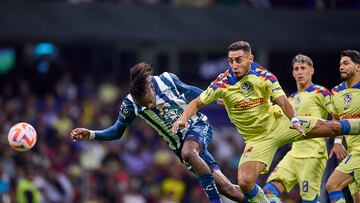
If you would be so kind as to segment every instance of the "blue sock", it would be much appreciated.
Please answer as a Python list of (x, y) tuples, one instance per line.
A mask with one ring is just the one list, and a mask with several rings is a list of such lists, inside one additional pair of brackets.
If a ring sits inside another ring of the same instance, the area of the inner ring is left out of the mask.
[(282, 196), (281, 195), (280, 191), (279, 190), (274, 183), (270, 182), (268, 182), (264, 187), (263, 189), (265, 194), (267, 195), (270, 194), (274, 195), (278, 197)]
[(335, 202), (339, 200), (344, 199), (344, 195), (343, 195), (342, 191), (335, 191), (327, 193), (329, 194), (329, 198), (331, 202)]
[(200, 184), (205, 192), (207, 196), (210, 200), (211, 203), (221, 203), (221, 201), (219, 193), (216, 186), (214, 177), (212, 175), (208, 174), (204, 175), (203, 175), (199, 177), (198, 177)]
[(255, 184), (252, 190), (253, 191), (251, 191), (248, 193), (244, 192), (244, 196), (245, 195), (247, 199), (251, 199), (257, 195), (259, 191), (259, 189), (257, 185)]

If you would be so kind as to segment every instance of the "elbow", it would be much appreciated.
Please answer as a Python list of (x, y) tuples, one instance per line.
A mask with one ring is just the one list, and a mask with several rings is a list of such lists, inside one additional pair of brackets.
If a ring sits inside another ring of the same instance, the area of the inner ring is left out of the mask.
[(203, 104), (200, 99), (200, 97), (197, 97), (197, 98), (193, 100), (190, 102), (192, 106), (193, 106), (197, 109), (201, 108), (203, 105)]

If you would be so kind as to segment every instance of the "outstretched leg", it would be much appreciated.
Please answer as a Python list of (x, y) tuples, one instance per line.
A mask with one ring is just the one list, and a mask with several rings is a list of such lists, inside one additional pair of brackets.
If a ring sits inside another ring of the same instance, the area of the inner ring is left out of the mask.
[(212, 156), (211, 155), (204, 146), (201, 145), (201, 140), (198, 141), (188, 140), (184, 144), (182, 150), (182, 156), (184, 160), (190, 165), (197, 175), (200, 183), (211, 202), (220, 202), (219, 192), (225, 196), (237, 202), (247, 202), (239, 186), (232, 184), (220, 170), (216, 163), (212, 164), (210, 169), (209, 165), (204, 160), (201, 155), (208, 157)]
[(243, 192), (241, 191), (240, 186), (236, 185), (231, 183), (229, 179), (223, 174), (219, 168), (214, 168), (213, 173), (212, 173), (215, 179), (216, 184), (219, 190), (219, 192), (228, 198), (236, 202), (243, 202), (247, 203), (248, 202), (244, 196)]
[(219, 192), (215, 183), (215, 180), (208, 165), (207, 164), (199, 155), (200, 149), (200, 144), (195, 141), (185, 141), (181, 153), (183, 160), (190, 165), (195, 172), (198, 177), (200, 184), (205, 192), (211, 203), (220, 203), (221, 201), (220, 197)]
[(328, 192), (330, 201), (336, 203), (344, 203), (346, 202), (342, 192), (343, 187), (344, 188), (353, 181), (353, 177), (348, 174), (346, 174), (336, 170), (334, 170), (334, 171), (329, 178), (326, 185), (326, 189)]
[(238, 182), (242, 191), (243, 191), (245, 196), (248, 200), (249, 202), (254, 203), (268, 203), (269, 201), (266, 197), (263, 191), (256, 183), (256, 181), (261, 172), (266, 168), (265, 164), (258, 161), (250, 161), (242, 163), (239, 167), (238, 174)]

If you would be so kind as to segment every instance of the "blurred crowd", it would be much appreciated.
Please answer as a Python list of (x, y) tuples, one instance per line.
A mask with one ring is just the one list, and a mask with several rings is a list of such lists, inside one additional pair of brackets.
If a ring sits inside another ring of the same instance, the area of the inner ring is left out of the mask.
[[(106, 142), (92, 141), (81, 141), (75, 142), (70, 139), (69, 132), (75, 127), (84, 127), (92, 129), (103, 129), (113, 124), (118, 114), (118, 110), (122, 100), (127, 93), (127, 85), (113, 79), (97, 80), (93, 76), (76, 77), (69, 72), (60, 75), (51, 83), (18, 76), (7, 75), (0, 88), (0, 129), (2, 137), (0, 145), (0, 190), (3, 202), (16, 202), (23, 203), (29, 196), (25, 191), (32, 191), (33, 202), (51, 203), (90, 202), (107, 203), (166, 203), (195, 202), (199, 203), (208, 201), (197, 181), (177, 159), (155, 132), (155, 131), (138, 118), (119, 141)], [(242, 141), (233, 128), (228, 126), (217, 126), (215, 130), (214, 143), (210, 148), (224, 172), (235, 183), (238, 160), (243, 149)], [(7, 134), (10, 127), (18, 122), (27, 122), (33, 125), (37, 131), (38, 139), (34, 148), (26, 152), (18, 152), (10, 148), (7, 142)], [(47, 91), (39, 92), (43, 86)]]

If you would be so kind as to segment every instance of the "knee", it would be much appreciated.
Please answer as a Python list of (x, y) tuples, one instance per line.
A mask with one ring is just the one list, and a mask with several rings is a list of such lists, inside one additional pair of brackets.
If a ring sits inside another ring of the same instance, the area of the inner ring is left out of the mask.
[(194, 149), (184, 149), (181, 151), (181, 155), (183, 159), (187, 162), (191, 161), (192, 160), (198, 156), (198, 152)]
[(250, 192), (253, 188), (255, 184), (255, 180), (250, 179), (252, 178), (245, 177), (240, 178), (238, 179), (238, 183), (242, 191), (246, 192)]
[(330, 192), (338, 190), (338, 188), (337, 188), (335, 183), (330, 179), (329, 178), (326, 184), (326, 188), (327, 192)]

